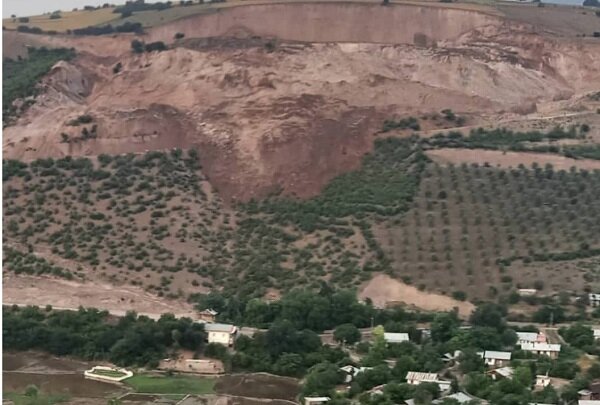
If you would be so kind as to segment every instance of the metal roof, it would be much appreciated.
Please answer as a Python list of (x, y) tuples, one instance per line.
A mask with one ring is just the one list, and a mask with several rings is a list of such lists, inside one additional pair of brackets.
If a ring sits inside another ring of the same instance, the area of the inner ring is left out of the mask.
[(384, 333), (384, 340), (389, 343), (399, 343), (411, 340), (409, 338), (409, 337), (408, 333), (386, 333), (388, 332)]
[(521, 344), (521, 349), (525, 351), (535, 351), (556, 352), (560, 352), (561, 348), (560, 344), (538, 343), (525, 343)]

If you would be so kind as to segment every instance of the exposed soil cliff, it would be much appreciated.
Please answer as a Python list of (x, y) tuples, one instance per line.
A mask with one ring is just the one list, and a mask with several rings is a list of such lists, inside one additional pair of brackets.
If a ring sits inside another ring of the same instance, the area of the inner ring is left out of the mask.
[[(528, 113), (549, 102), (571, 98), (600, 87), (600, 44), (543, 37), (530, 28), (486, 13), (428, 6), (391, 6), (339, 3), (316, 4), (312, 3), (236, 7), (208, 15), (191, 17), (151, 29), (143, 38), (146, 42), (161, 40), (173, 45), (169, 51), (139, 55), (129, 52), (130, 35), (107, 37), (50, 37), (5, 33), (6, 52), (18, 52), (24, 44), (36, 46), (74, 46), (81, 55), (70, 63), (60, 62), (43, 81), (44, 90), (35, 103), (13, 126), (4, 129), (4, 157), (17, 158), (135, 152), (154, 149), (198, 147), (208, 178), (225, 198), (242, 200), (279, 190), (304, 197), (316, 194), (332, 177), (356, 167), (362, 155), (370, 150), (373, 136), (386, 118), (421, 114), (449, 108), (460, 113), (491, 116), (508, 113)], [(75, 127), (68, 123), (82, 114), (92, 115), (93, 122)], [(176, 32), (185, 33), (185, 40), (172, 43)], [(123, 67), (117, 74), (112, 69), (118, 61)]]

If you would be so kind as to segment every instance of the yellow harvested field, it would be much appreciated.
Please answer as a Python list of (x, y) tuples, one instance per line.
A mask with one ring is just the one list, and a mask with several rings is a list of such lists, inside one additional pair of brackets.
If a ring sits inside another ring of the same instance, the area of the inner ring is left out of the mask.
[(49, 31), (54, 30), (59, 32), (63, 32), (67, 30), (108, 23), (113, 20), (120, 19), (120, 14), (113, 13), (113, 7), (87, 11), (83, 10), (75, 11), (65, 11), (61, 12), (61, 18), (57, 19), (50, 19), (50, 14), (29, 17), (29, 23), (21, 23), (18, 18), (15, 19), (11, 18), (3, 19), (3, 26), (7, 29), (15, 29), (20, 25), (26, 25), (30, 27), (38, 27), (45, 31)]

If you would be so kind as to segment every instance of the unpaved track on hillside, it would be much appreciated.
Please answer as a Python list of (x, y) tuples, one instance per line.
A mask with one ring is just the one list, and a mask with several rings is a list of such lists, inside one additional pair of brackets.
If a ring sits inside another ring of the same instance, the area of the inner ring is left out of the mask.
[(179, 301), (163, 299), (134, 286), (116, 286), (99, 282), (89, 283), (82, 283), (46, 277), (39, 277), (6, 274), (3, 278), (3, 304), (8, 305), (12, 304), (45, 306), (50, 305), (59, 309), (75, 309), (81, 306), (108, 310), (112, 315), (123, 316), (128, 311), (133, 311), (157, 319), (162, 313), (172, 313), (179, 317), (185, 316), (195, 318), (195, 312), (192, 305)]

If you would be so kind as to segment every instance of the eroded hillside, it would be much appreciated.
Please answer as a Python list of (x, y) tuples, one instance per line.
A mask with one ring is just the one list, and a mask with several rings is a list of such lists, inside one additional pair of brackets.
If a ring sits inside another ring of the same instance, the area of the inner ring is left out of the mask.
[[(595, 269), (572, 274), (540, 270), (540, 262), (593, 257), (600, 248), (598, 237), (598, 130), (600, 43), (582, 39), (566, 38), (505, 18), (493, 9), (461, 6), (298, 3), (242, 6), (178, 20), (147, 30), (146, 34), (87, 37), (29, 35), (5, 31), (6, 55), (17, 55), (25, 45), (76, 48), (76, 58), (56, 63), (37, 89), (38, 95), (4, 130), (4, 158), (20, 160), (5, 162), (4, 192), (5, 246), (13, 250), (4, 267), (15, 272), (131, 284), (164, 296), (181, 297), (215, 288), (249, 297), (275, 296), (298, 285), (318, 287), (323, 280), (342, 287), (360, 287), (382, 273), (424, 289), (471, 298), (501, 297), (519, 286), (530, 286), (543, 278), (551, 289), (582, 288), (600, 280)], [(559, 124), (569, 124), (550, 133), (475, 132), (470, 138), (436, 132), (457, 128), (465, 132), (478, 126), (541, 129)], [(130, 43), (133, 38), (146, 42), (163, 41), (169, 46), (163, 52), (131, 52)], [(499, 292), (480, 288), (491, 281), (502, 286)]]
[[(191, 17), (151, 29), (141, 38), (146, 42), (161, 40), (170, 44), (170, 50), (137, 55), (127, 49), (132, 36), (80, 38), (60, 37), (47, 38), (47, 44), (73, 46), (80, 51), (78, 59), (57, 64), (43, 84), (45, 92), (15, 124), (5, 129), (4, 156), (29, 160), (37, 157), (135, 152), (176, 147), (198, 147), (209, 179), (226, 200), (245, 200), (280, 190), (303, 197), (314, 196), (332, 177), (358, 167), (362, 155), (371, 149), (372, 136), (389, 116), (436, 112), (448, 107), (474, 118), (501, 114), (528, 113), (548, 102), (574, 97), (599, 85), (600, 72), (592, 67), (600, 64), (600, 45), (583, 41), (571, 42), (539, 36), (524, 24), (516, 24), (489, 13), (457, 9), (407, 5), (388, 7), (364, 4), (293, 4), (243, 6), (212, 14)], [(94, 137), (81, 136), (82, 127), (68, 124), (82, 114), (94, 117), (87, 130), (95, 128)], [(177, 32), (184, 34), (184, 39), (173, 40)], [(273, 23), (261, 24), (265, 17)]]

